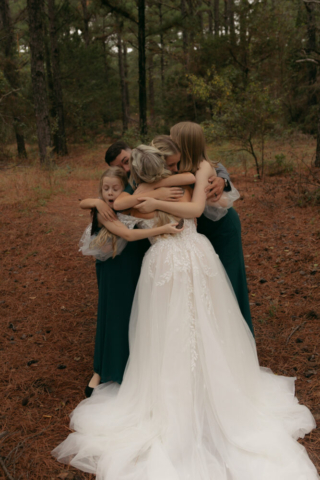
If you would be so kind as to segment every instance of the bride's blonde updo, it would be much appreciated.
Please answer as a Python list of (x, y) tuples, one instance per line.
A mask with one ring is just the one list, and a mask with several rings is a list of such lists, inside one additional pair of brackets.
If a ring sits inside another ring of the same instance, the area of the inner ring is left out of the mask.
[[(167, 169), (165, 159), (162, 153), (156, 148), (152, 146), (140, 145), (140, 146), (132, 150), (130, 161), (130, 166), (131, 172), (130, 183), (136, 186), (141, 183), (154, 183), (159, 181), (164, 178), (168, 177), (173, 173)], [(178, 221), (177, 217), (173, 216), (161, 211), (156, 211), (155, 216), (158, 220), (156, 226), (161, 226), (172, 222), (173, 221)]]
[(131, 151), (130, 166), (131, 172), (130, 183), (134, 183), (137, 185), (140, 183), (154, 183), (171, 175), (171, 172), (167, 168), (164, 156), (162, 154), (158, 149), (152, 146), (141, 145)]

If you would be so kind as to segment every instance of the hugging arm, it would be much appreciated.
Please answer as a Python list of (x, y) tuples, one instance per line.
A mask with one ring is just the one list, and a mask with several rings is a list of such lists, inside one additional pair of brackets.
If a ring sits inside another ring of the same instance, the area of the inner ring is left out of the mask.
[(176, 201), (183, 196), (183, 191), (179, 186), (195, 184), (195, 176), (190, 173), (181, 173), (183, 174), (172, 175), (153, 184), (143, 184), (141, 189), (138, 185), (137, 191), (132, 195), (126, 192), (122, 192), (116, 200), (115, 199), (114, 206), (115, 210), (126, 210), (135, 207), (139, 202), (138, 198), (142, 195), (146, 197), (172, 202)]
[(105, 220), (112, 221), (116, 219), (117, 218), (112, 208), (111, 208), (101, 199), (89, 199), (91, 198), (83, 200), (80, 202), (80, 208), (85, 209), (91, 209), (96, 208), (100, 214)]
[(108, 221), (104, 220), (102, 216), (98, 214), (98, 221), (107, 228), (108, 231), (115, 235), (124, 239), (129, 242), (145, 239), (149, 237), (165, 234), (174, 234), (183, 231), (174, 227), (178, 224), (167, 224), (162, 226), (149, 229), (130, 229), (126, 227), (123, 223), (118, 220), (114, 221)]
[(199, 169), (196, 174), (196, 182), (191, 202), (186, 202), (174, 203), (153, 199), (139, 198), (143, 202), (136, 207), (141, 213), (149, 213), (155, 210), (160, 210), (182, 218), (192, 218), (201, 216), (205, 207), (206, 199), (205, 187), (207, 186), (210, 175), (212, 175), (212, 167), (207, 161), (203, 161), (201, 164)]

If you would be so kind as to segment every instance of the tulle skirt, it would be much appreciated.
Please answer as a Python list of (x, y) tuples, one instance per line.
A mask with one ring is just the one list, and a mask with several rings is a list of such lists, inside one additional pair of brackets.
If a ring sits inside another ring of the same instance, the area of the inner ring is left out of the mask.
[(145, 256), (132, 310), (130, 324), (130, 355), (122, 385), (102, 385), (95, 389), (92, 397), (80, 403), (71, 415), (71, 428), (75, 431), (52, 452), (60, 462), (68, 463), (84, 471), (96, 474), (98, 480), (314, 480), (319, 477), (303, 446), (296, 441), (315, 427), (315, 422), (309, 410), (298, 403), (294, 395), (294, 379), (275, 375), (270, 370), (259, 367), (254, 339), (241, 314), (231, 286), (220, 261), (206, 238), (196, 233), (194, 224), (187, 220), (185, 230), (180, 234), (159, 239), (149, 250)]

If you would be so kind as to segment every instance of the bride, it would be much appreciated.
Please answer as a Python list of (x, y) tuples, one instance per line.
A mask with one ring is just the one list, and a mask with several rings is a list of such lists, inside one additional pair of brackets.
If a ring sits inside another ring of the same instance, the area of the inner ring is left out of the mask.
[[(315, 427), (315, 422), (309, 410), (298, 403), (294, 395), (294, 379), (275, 375), (269, 370), (259, 366), (254, 339), (242, 316), (227, 276), (219, 259), (208, 240), (197, 232), (194, 219), (186, 219), (181, 233), (151, 239), (152, 245), (145, 256), (131, 314), (130, 327), (130, 355), (122, 385), (106, 384), (96, 388), (92, 397), (80, 403), (71, 416), (71, 428), (75, 431), (52, 452), (60, 462), (68, 463), (86, 472), (95, 473), (98, 480), (313, 480), (319, 477), (303, 446), (296, 441)], [(153, 177), (165, 174), (165, 164), (157, 150), (151, 147), (140, 146), (132, 152), (131, 169), (135, 183), (150, 182)], [(186, 216), (195, 215), (205, 207), (204, 187), (214, 168), (208, 162), (200, 159), (196, 176), (196, 183), (191, 202), (175, 204), (175, 215), (181, 210)], [(152, 215), (139, 226), (146, 228), (167, 220), (162, 212)], [(132, 217), (119, 214), (122, 223), (132, 224)]]

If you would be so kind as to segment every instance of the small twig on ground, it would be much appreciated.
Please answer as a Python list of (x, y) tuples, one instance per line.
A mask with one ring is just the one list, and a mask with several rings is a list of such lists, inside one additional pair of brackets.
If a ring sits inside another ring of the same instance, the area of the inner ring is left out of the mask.
[(303, 322), (303, 323), (294, 328), (287, 339), (286, 343), (287, 345), (290, 339), (297, 330), (298, 330), (308, 322)]
[(7, 469), (7, 468), (1, 456), (0, 458), (0, 465), (4, 472), (8, 480), (16, 480), (11, 475)]

